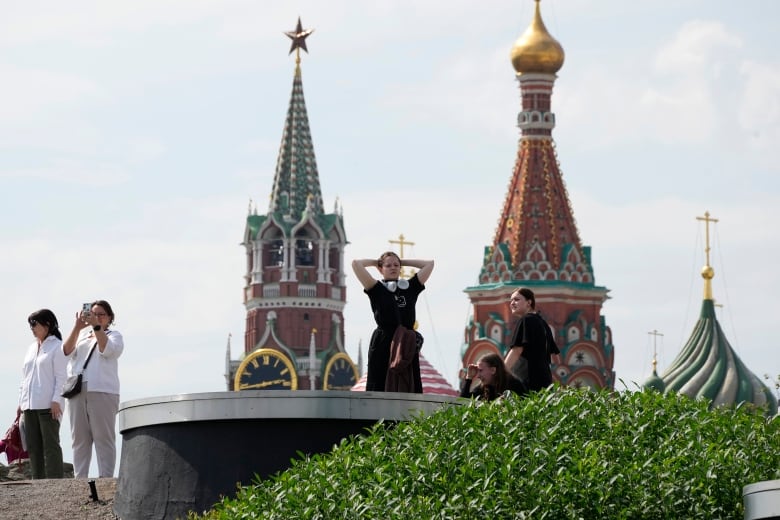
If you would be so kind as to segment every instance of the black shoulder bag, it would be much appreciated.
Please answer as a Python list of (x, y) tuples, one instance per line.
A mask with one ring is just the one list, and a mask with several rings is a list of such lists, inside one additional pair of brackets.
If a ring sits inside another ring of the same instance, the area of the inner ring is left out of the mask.
[(70, 376), (63, 385), (61, 395), (66, 398), (69, 399), (79, 394), (82, 388), (82, 377), (84, 372), (97, 344), (96, 340), (83, 365), (81, 372), (76, 375)]

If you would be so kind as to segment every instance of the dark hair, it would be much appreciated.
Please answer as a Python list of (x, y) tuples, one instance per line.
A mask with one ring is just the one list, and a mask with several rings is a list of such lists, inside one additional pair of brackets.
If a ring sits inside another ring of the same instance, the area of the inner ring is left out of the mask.
[(395, 257), (399, 262), (400, 265), (401, 261), (400, 257), (396, 253), (391, 251), (387, 251), (382, 254), (379, 258), (377, 262), (377, 267), (382, 267), (385, 258), (389, 257), (390, 256)]
[(107, 301), (103, 300), (96, 300), (90, 304), (90, 308), (96, 305), (101, 307), (105, 310), (108, 315), (110, 319), (108, 324), (113, 324), (115, 317), (114, 313), (110, 305)]
[(535, 310), (535, 297), (534, 292), (527, 288), (520, 288), (513, 292), (518, 293), (524, 297), (527, 301), (530, 301), (531, 309)]
[(47, 338), (51, 334), (61, 340), (62, 336), (59, 330), (57, 318), (51, 310), (47, 309), (41, 309), (31, 313), (28, 317), (28, 323), (31, 327), (35, 323), (37, 323), (48, 328)]
[(505, 365), (502, 357), (496, 353), (490, 353), (481, 357), (478, 362), (484, 362), (489, 366), (495, 368), (496, 372), (493, 380), (490, 385), (482, 385), (486, 387), (489, 386), (493, 387), (496, 395), (489, 397), (492, 399), (502, 394), (507, 388), (507, 375)]

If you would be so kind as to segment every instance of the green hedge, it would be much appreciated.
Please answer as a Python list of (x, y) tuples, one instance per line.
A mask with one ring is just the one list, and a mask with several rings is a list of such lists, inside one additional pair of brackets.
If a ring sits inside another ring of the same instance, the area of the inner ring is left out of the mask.
[(205, 515), (205, 519), (459, 519), (482, 518), (549, 519), (622, 519), (743, 518), (742, 486), (754, 482), (780, 478), (780, 418), (769, 419), (747, 408), (709, 410), (709, 402), (653, 392), (590, 392), (558, 388), (526, 398), (449, 407), (439, 412), (388, 428), (378, 424), (369, 435), (346, 440), (329, 453), (296, 461), (292, 468), (270, 479), (240, 489), (235, 499), (226, 499)]

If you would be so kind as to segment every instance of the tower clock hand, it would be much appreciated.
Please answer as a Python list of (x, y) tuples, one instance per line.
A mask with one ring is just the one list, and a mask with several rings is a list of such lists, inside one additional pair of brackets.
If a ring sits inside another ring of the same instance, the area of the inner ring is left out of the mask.
[(278, 384), (283, 384), (289, 381), (283, 379), (279, 379), (275, 380), (264, 381), (259, 383), (247, 385), (241, 385), (241, 389), (259, 389)]

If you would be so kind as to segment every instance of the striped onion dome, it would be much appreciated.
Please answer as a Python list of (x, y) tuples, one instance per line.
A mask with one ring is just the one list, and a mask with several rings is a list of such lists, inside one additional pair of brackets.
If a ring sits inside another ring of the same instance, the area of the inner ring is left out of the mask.
[[(431, 364), (421, 353), (420, 358), (420, 368), (424, 394), (431, 394), (451, 396), (458, 396), (459, 392), (450, 385), (446, 380)], [(365, 391), (366, 387), (366, 382), (367, 376), (364, 374), (356, 384), (352, 387), (352, 391)]]
[(711, 400), (713, 407), (743, 403), (748, 403), (765, 408), (768, 415), (776, 415), (778, 408), (777, 399), (771, 390), (753, 373), (746, 367), (731, 347), (716, 318), (713, 299), (705, 297), (699, 318), (690, 337), (682, 350), (661, 377), (666, 392), (675, 391), (693, 398), (705, 398)]

